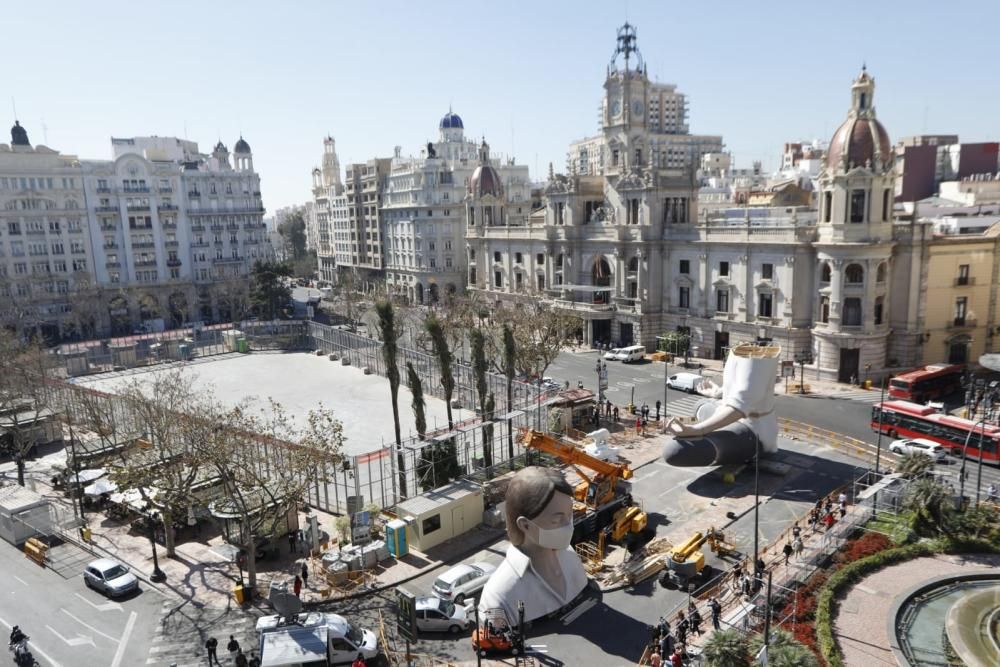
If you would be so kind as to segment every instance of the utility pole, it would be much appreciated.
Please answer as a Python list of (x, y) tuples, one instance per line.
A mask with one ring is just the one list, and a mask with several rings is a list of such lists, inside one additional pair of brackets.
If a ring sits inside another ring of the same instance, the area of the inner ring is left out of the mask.
[(664, 350), (664, 375), (663, 398), (663, 432), (666, 433), (666, 426), (668, 419), (668, 386), (669, 368), (668, 353)]

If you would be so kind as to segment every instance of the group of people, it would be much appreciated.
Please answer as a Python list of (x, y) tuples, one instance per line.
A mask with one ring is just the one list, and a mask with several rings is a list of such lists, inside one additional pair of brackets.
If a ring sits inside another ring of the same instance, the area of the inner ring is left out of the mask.
[[(226, 647), (232, 660), (231, 664), (235, 667), (260, 667), (261, 663), (260, 659), (256, 656), (256, 651), (252, 651), (249, 659), (240, 646), (234, 635), (230, 635), (230, 639)], [(208, 656), (208, 663), (209, 667), (213, 665), (221, 665), (217, 656), (218, 640), (214, 637), (210, 637), (205, 644)]]
[[(595, 428), (599, 428), (602, 415), (607, 421), (620, 422), (620, 416), (621, 414), (619, 406), (613, 404), (609, 399), (605, 399), (604, 403), (595, 405), (591, 414), (591, 418)], [(636, 411), (636, 415), (635, 426), (637, 435), (644, 434), (650, 420), (650, 414), (651, 410), (648, 404), (644, 402)], [(653, 417), (654, 423), (659, 422), (662, 404), (658, 399), (655, 403), (655, 416)]]
[(828, 532), (840, 517), (841, 520), (847, 515), (847, 495), (843, 492), (839, 492), (835, 502), (832, 494), (824, 498), (818, 499), (809, 516), (810, 526), (813, 533), (818, 532), (818, 527), (821, 523)]
[[(683, 611), (679, 612), (673, 627), (665, 617), (661, 616), (658, 623), (651, 627), (651, 639), (649, 664), (655, 667), (667, 666), (672, 667), (680, 667), (685, 664), (688, 657), (687, 646), (689, 636), (694, 635), (701, 636), (703, 619), (701, 612), (692, 600), (688, 605), (687, 614)], [(709, 600), (708, 607), (713, 627), (716, 631), (721, 628), (721, 618), (722, 606), (716, 597)]]

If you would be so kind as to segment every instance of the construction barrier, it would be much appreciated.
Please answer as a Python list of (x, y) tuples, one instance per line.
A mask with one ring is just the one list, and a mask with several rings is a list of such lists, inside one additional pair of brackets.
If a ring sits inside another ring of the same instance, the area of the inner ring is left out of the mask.
[[(873, 463), (876, 457), (877, 446), (855, 438), (810, 425), (779, 417), (779, 425), (783, 436), (808, 441), (817, 444), (829, 446), (851, 456)], [(886, 446), (882, 454), (883, 458), (890, 453)]]
[(44, 567), (47, 559), (48, 545), (34, 537), (28, 539), (25, 543), (24, 548), (24, 552), (27, 557), (40, 565)]

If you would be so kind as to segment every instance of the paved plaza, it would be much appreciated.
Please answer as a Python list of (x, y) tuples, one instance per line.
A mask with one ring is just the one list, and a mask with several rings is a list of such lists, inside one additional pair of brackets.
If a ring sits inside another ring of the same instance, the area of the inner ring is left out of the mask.
[[(195, 378), (195, 388), (211, 389), (219, 400), (232, 406), (247, 400), (258, 406), (265, 406), (270, 398), (281, 404), (300, 424), (304, 424), (309, 411), (320, 405), (333, 410), (336, 418), (343, 423), (346, 454), (359, 454), (378, 449), (394, 440), (394, 434), (388, 380), (375, 374), (365, 375), (360, 367), (344, 366), (325, 357), (302, 353), (272, 353), (232, 354), (180, 366)], [(111, 392), (134, 379), (149, 379), (178, 367), (173, 363), (134, 371), (79, 378), (77, 384)], [(399, 407), (401, 430), (404, 438), (415, 434), (411, 392), (403, 384), (399, 390)], [(447, 425), (447, 416), (445, 402), (430, 395), (425, 387), (426, 415), (428, 430)], [(467, 410), (455, 410), (455, 421), (472, 414)]]

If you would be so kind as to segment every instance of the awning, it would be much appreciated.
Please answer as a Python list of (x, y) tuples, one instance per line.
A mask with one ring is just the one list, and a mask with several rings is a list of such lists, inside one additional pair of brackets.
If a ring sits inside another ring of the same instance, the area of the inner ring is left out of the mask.
[(112, 480), (105, 478), (101, 478), (84, 488), (84, 494), (90, 496), (99, 496), (108, 493), (116, 492), (119, 486)]
[(92, 482), (104, 476), (107, 471), (101, 467), (96, 469), (90, 469), (82, 470), (75, 474), (73, 473), (70, 474), (70, 482), (74, 484), (77, 480), (82, 484)]

